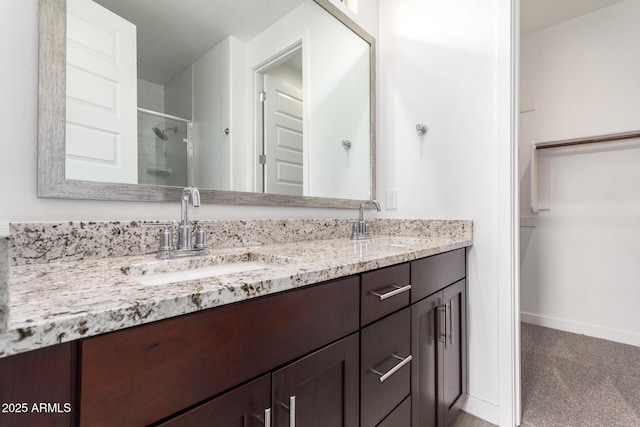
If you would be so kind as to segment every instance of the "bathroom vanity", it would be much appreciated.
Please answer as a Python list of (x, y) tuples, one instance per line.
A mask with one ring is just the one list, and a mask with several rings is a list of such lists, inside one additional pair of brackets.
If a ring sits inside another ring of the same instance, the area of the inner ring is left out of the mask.
[[(60, 338), (62, 343), (0, 358), (0, 387), (5, 402), (27, 403), (27, 413), (1, 413), (3, 425), (24, 425), (26, 421), (44, 425), (110, 426), (115, 425), (237, 425), (254, 426), (446, 426), (453, 418), (466, 396), (466, 249), (471, 243), (471, 235), (430, 238), (414, 236), (375, 236), (370, 242), (351, 242), (347, 238), (264, 245), (260, 248), (230, 248), (210, 254), (252, 253), (266, 261), (268, 254), (295, 255), (294, 260), (259, 270), (165, 285), (140, 285), (135, 277), (161, 269), (151, 258), (130, 257), (65, 263), (67, 267), (84, 266), (85, 281), (90, 281), (101, 270), (110, 286), (119, 286), (117, 296), (146, 292), (147, 300), (137, 300), (128, 310), (139, 314), (125, 318), (115, 308), (105, 309), (104, 302), (115, 300), (115, 292), (91, 312), (75, 318), (75, 333), (85, 336)], [(58, 265), (32, 267), (34, 277), (49, 281), (62, 277)], [(161, 320), (159, 312), (169, 313), (172, 304), (181, 305), (176, 288), (192, 301), (192, 310), (183, 314), (171, 313)], [(33, 328), (21, 328), (24, 342), (46, 332)], [(33, 402), (52, 403), (49, 413), (33, 412)], [(129, 269), (113, 269), (126, 259)], [(56, 330), (56, 320), (49, 318), (48, 328)], [(19, 352), (4, 343), (2, 347), (14, 354)], [(154, 305), (156, 312), (147, 311), (146, 303)], [(109, 330), (96, 331), (96, 323)]]

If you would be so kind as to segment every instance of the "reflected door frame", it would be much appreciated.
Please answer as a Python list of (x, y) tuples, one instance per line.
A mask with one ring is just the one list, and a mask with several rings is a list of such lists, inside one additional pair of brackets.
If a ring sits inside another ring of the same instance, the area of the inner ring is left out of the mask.
[[(265, 137), (265, 108), (264, 101), (266, 96), (265, 85), (265, 78), (271, 70), (289, 61), (297, 55), (301, 55), (303, 64), (306, 64), (306, 53), (303, 48), (304, 40), (298, 40), (254, 68), (254, 110), (256, 127), (254, 145), (254, 191), (259, 193), (280, 194), (271, 192), (267, 187), (267, 181), (266, 177), (267, 171), (266, 163), (268, 160), (265, 156), (267, 152)], [(302, 147), (303, 188), (302, 195), (308, 195), (308, 169), (309, 165), (308, 152), (308, 121), (304, 120), (302, 124)], [(304, 99), (302, 117), (308, 117), (307, 89), (303, 84), (302, 91), (302, 99)], [(306, 82), (304, 65), (301, 74), (302, 80)]]

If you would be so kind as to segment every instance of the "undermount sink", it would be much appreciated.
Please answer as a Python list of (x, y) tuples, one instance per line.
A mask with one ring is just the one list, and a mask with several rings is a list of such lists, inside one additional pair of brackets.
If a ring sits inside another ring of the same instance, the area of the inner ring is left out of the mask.
[(151, 261), (134, 264), (120, 268), (122, 272), (140, 283), (147, 285), (158, 285), (225, 275), (248, 272), (272, 268), (290, 263), (292, 259), (287, 257), (258, 254), (251, 251), (238, 254), (222, 255), (210, 255), (200, 257)]
[(377, 244), (390, 247), (403, 248), (418, 244), (424, 244), (426, 240), (423, 238), (406, 237), (384, 237), (374, 240)]

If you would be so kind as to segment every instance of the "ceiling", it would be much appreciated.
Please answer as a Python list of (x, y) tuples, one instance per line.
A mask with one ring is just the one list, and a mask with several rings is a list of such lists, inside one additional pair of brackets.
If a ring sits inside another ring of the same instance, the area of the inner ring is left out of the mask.
[(624, 0), (521, 0), (521, 35), (528, 34), (577, 17), (617, 3)]
[(151, 82), (164, 85), (228, 36), (232, 35), (245, 42), (250, 40), (305, 0), (175, 0), (94, 0), (137, 26), (138, 77)]

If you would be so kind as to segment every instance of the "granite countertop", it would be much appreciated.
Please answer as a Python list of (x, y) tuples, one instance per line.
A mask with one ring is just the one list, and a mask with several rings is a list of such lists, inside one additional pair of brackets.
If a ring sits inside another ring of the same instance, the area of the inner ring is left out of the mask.
[[(371, 270), (472, 245), (471, 236), (462, 235), (457, 237), (377, 236), (370, 241), (354, 242), (346, 238), (213, 249), (205, 256), (158, 261), (153, 255), (128, 256), (33, 265), (20, 265), (12, 268), (9, 277), (9, 315), (7, 331), (0, 333), (0, 357), (83, 338), (239, 301)], [(142, 284), (136, 278), (159, 272), (194, 268), (208, 265), (244, 261), (255, 261), (267, 264), (265, 268), (200, 279), (153, 285)]]

